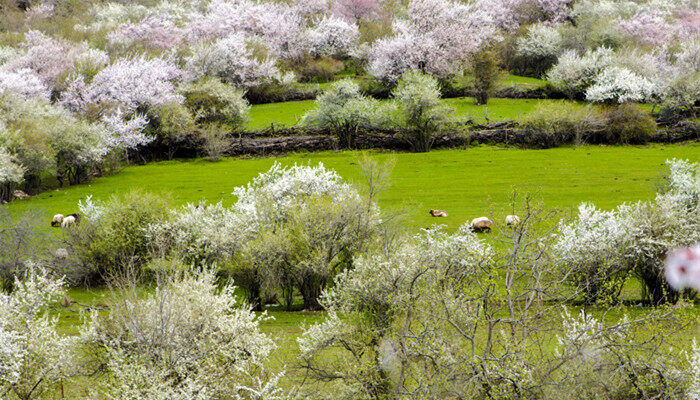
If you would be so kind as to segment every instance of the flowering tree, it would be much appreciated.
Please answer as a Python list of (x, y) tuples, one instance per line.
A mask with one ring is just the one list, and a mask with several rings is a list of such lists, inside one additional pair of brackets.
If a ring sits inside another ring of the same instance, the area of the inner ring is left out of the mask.
[(11, 61), (6, 67), (13, 70), (25, 68), (28, 68), (36, 72), (41, 78), (45, 85), (53, 90), (57, 88), (68, 75), (74, 71), (74, 64), (75, 58), (78, 52), (78, 47), (65, 40), (60, 40), (46, 35), (38, 31), (30, 31), (25, 34), (25, 42), (21, 45), (27, 50), (24, 55)]
[(108, 34), (107, 38), (112, 46), (117, 46), (128, 49), (133, 43), (143, 43), (147, 48), (160, 49), (169, 49), (177, 46), (184, 40), (184, 34), (183, 30), (174, 24), (170, 19), (155, 16), (148, 17), (136, 23), (125, 23), (120, 25)]
[(12, 186), (23, 181), (26, 170), (16, 159), (7, 149), (0, 147), (0, 201), (9, 201)]
[(90, 83), (86, 85), (83, 77), (78, 77), (69, 87), (62, 99), (62, 103), (71, 107), (76, 111), (81, 111), (87, 104), (102, 104), (108, 107), (120, 107), (128, 113), (138, 111), (145, 112), (151, 107), (171, 102), (182, 102), (182, 97), (175, 93), (175, 82), (179, 81), (184, 75), (183, 71), (172, 62), (161, 58), (148, 58), (141, 56), (130, 58), (122, 58), (117, 60), (97, 73)]
[(365, 19), (371, 19), (377, 16), (377, 15), (380, 10), (377, 0), (339, 0), (333, 3), (333, 12), (338, 15), (358, 24)]
[(143, 115), (136, 114), (126, 121), (121, 109), (117, 109), (115, 114), (103, 117), (102, 121), (111, 135), (107, 142), (107, 146), (113, 149), (131, 150), (147, 144), (154, 140), (154, 138), (143, 133), (144, 129), (148, 123), (148, 119)]
[(37, 74), (27, 68), (26, 68), (13, 71), (0, 70), (0, 93), (10, 93), (23, 96), (27, 98), (32, 97), (47, 100), (49, 99), (50, 95), (49, 91)]
[(187, 59), (186, 70), (191, 73), (193, 78), (199, 79), (208, 76), (218, 77), (230, 84), (242, 87), (249, 87), (257, 85), (265, 79), (276, 76), (278, 72), (275, 66), (275, 60), (269, 58), (262, 60), (256, 59), (247, 45), (246, 37), (239, 33), (235, 33), (218, 40), (211, 45), (205, 45), (195, 48), (192, 56)]
[(593, 102), (614, 103), (637, 102), (641, 102), (653, 99), (656, 95), (658, 91), (656, 86), (649, 79), (642, 77), (627, 69), (613, 66), (606, 68), (596, 76), (595, 83), (586, 90), (586, 99)]
[(260, 370), (275, 346), (271, 339), (259, 331), (259, 324), (266, 316), (258, 317), (236, 299), (234, 286), (227, 284), (220, 288), (216, 281), (216, 272), (209, 270), (177, 273), (172, 269), (170, 276), (162, 277), (154, 293), (143, 296), (138, 289), (130, 284), (122, 288), (121, 295), (113, 300), (108, 314), (102, 317), (95, 312), (81, 333), (81, 341), (98, 355), (98, 363), (110, 373), (95, 388), (95, 394), (128, 399), (193, 399), (228, 398), (238, 399), (253, 398), (280, 399), (284, 395), (276, 385), (276, 376), (271, 381), (261, 380)]
[(567, 51), (558, 58), (557, 63), (547, 74), (547, 80), (556, 87), (564, 92), (572, 100), (576, 97), (582, 95), (588, 87), (594, 83), (596, 78), (600, 72), (612, 63), (613, 53), (612, 49), (601, 47), (593, 51), (588, 51), (583, 55), (579, 55), (576, 51), (572, 50)]
[(356, 135), (360, 127), (368, 127), (379, 122), (379, 102), (361, 95), (359, 87), (355, 82), (348, 80), (343, 80), (332, 84), (316, 100), (316, 108), (304, 115), (303, 123), (329, 128), (339, 136), (340, 145), (344, 147), (353, 147)]
[(45, 393), (52, 383), (72, 374), (75, 339), (60, 335), (56, 328), (58, 319), (49, 317), (47, 307), (56, 301), (62, 293), (63, 281), (50, 278), (45, 270), (34, 267), (28, 269), (27, 276), (23, 279), (16, 278), (11, 295), (0, 292), (0, 354), (0, 393), (5, 397), (27, 400), (44, 398)]
[(679, 293), (672, 291), (663, 277), (664, 259), (671, 250), (700, 241), (700, 220), (698, 210), (700, 206), (700, 164), (679, 160), (666, 161), (669, 170), (667, 186), (657, 196), (653, 202), (628, 205), (623, 204), (613, 211), (600, 211), (589, 205), (580, 205), (578, 220), (568, 225), (562, 225), (558, 241), (554, 248), (557, 262), (572, 272), (570, 279), (583, 293), (587, 301), (616, 301), (623, 284), (629, 275), (634, 275), (644, 283), (650, 300), (655, 304), (665, 301), (676, 301)]
[(395, 121), (403, 130), (404, 135), (415, 151), (424, 152), (429, 151), (434, 140), (435, 133), (447, 123), (451, 117), (453, 110), (442, 105), (440, 99), (440, 92), (437, 80), (427, 75), (413, 71), (407, 73), (400, 79), (396, 88), (392, 91), (395, 107)]
[(563, 42), (563, 38), (560, 32), (554, 27), (544, 24), (534, 24), (528, 28), (527, 35), (517, 40), (517, 55), (522, 58), (526, 69), (532, 70), (537, 77), (545, 72), (556, 60), (562, 50)]
[(415, 69), (444, 78), (456, 72), (468, 58), (469, 54), (474, 51), (483, 43), (495, 37), (497, 27), (490, 14), (473, 4), (456, 3), (446, 0), (414, 0), (409, 3), (406, 12), (408, 18), (395, 21), (393, 28), (395, 35), (391, 37), (380, 39), (373, 44), (370, 56), (369, 71), (375, 77), (393, 83), (406, 71)]
[(308, 36), (310, 53), (315, 56), (336, 56), (343, 57), (348, 55), (359, 38), (359, 31), (357, 26), (353, 23), (349, 23), (339, 18), (331, 16), (325, 17), (315, 26), (308, 32)]

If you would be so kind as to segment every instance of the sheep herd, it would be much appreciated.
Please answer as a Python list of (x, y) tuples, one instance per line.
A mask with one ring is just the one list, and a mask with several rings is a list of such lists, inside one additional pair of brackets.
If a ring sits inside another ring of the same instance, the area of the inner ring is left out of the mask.
[(66, 216), (62, 214), (58, 214), (54, 215), (50, 225), (53, 227), (58, 227), (65, 228), (76, 225), (80, 223), (81, 216), (78, 212), (73, 214), (70, 214)]
[[(476, 232), (490, 232), (493, 222), (489, 218), (485, 217), (480, 217), (472, 220), (470, 224), (472, 230)], [(517, 226), (520, 222), (520, 218), (516, 215), (506, 215), (505, 222), (506, 226)], [(429, 214), (434, 217), (447, 217), (448, 213), (443, 210), (438, 210), (430, 209)]]

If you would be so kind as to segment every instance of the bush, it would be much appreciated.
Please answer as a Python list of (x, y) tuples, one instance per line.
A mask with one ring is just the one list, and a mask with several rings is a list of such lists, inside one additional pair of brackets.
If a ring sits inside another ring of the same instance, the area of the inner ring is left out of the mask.
[(657, 132), (658, 128), (656, 123), (649, 113), (643, 110), (638, 106), (634, 104), (623, 104), (616, 106), (611, 106), (604, 108), (601, 114), (606, 128), (599, 134), (589, 136), (586, 140), (592, 143), (640, 144), (648, 142)]
[(43, 226), (40, 226), (40, 213), (31, 209), (21, 214), (14, 216), (4, 209), (0, 209), (0, 291), (11, 288), (15, 278), (23, 275), (26, 271), (28, 263), (32, 260), (49, 258), (50, 252), (49, 246), (51, 242), (43, 233)]
[(522, 68), (534, 77), (539, 77), (555, 63), (558, 56), (562, 51), (563, 39), (557, 28), (543, 24), (536, 24), (530, 26), (525, 37), (518, 39), (517, 44), (517, 51), (516, 55), (522, 64)]
[(563, 144), (583, 142), (583, 138), (592, 133), (602, 129), (602, 121), (596, 110), (590, 106), (584, 106), (569, 102), (558, 102), (549, 104), (540, 104), (520, 122), (528, 134), (528, 141), (530, 145), (543, 148), (556, 147)]
[(331, 85), (316, 100), (316, 108), (304, 114), (303, 123), (328, 128), (337, 135), (341, 147), (353, 148), (356, 136), (360, 128), (367, 128), (379, 124), (380, 116), (378, 112), (379, 104), (376, 100), (361, 95), (357, 84), (349, 80), (342, 80)]
[(184, 102), (185, 106), (189, 109), (197, 123), (207, 123), (226, 124), (232, 127), (236, 127), (242, 125), (248, 121), (248, 113), (250, 108), (243, 96), (244, 92), (230, 85), (222, 83), (219, 79), (213, 78), (207, 78), (198, 82), (184, 85), (178, 88), (185, 98)]
[(195, 137), (195, 122), (193, 116), (186, 107), (181, 104), (175, 102), (171, 102), (155, 107), (149, 115), (150, 124), (145, 130), (157, 136), (154, 145), (161, 149), (168, 159), (172, 159), (177, 151), (190, 140)]
[(218, 161), (221, 157), (225, 155), (231, 143), (228, 136), (230, 130), (227, 125), (209, 124), (202, 130), (203, 143), (202, 147), (205, 155), (210, 161)]
[(392, 91), (395, 109), (394, 120), (397, 125), (401, 127), (403, 135), (411, 145), (414, 151), (421, 152), (429, 152), (436, 134), (452, 117), (453, 109), (442, 106), (440, 99), (440, 92), (437, 80), (431, 76), (415, 71), (411, 71), (403, 75), (396, 86)]
[(275, 347), (274, 342), (260, 330), (259, 325), (264, 316), (260, 318), (237, 300), (234, 287), (230, 282), (219, 286), (214, 272), (210, 270), (189, 272), (187, 266), (172, 264), (175, 269), (161, 275), (156, 290), (144, 296), (134, 282), (126, 282), (110, 304), (108, 313), (93, 313), (80, 338), (96, 369), (107, 373), (91, 390), (94, 397), (145, 399), (170, 399), (183, 400), (212, 398), (249, 398), (240, 393), (256, 393), (255, 398), (280, 399), (281, 390), (276, 386), (276, 379), (267, 380), (262, 367)]
[(496, 83), (501, 75), (501, 72), (499, 68), (497, 54), (491, 50), (485, 49), (473, 54), (471, 62), (471, 67), (474, 80), (474, 95), (477, 105), (485, 105), (494, 90)]
[(332, 81), (336, 74), (337, 74), (344, 69), (344, 63), (331, 57), (323, 57), (316, 59), (311, 59), (307, 60), (295, 68), (298, 74), (300, 82), (311, 82), (322, 83)]
[(76, 273), (76, 278), (83, 281), (101, 282), (112, 275), (123, 273), (127, 266), (141, 267), (150, 260), (151, 251), (148, 228), (152, 224), (159, 223), (171, 217), (165, 199), (142, 191), (133, 191), (121, 196), (114, 196), (102, 204), (93, 203), (90, 198), (79, 204), (82, 216), (80, 225), (64, 229), (66, 246), (69, 253), (69, 262)]

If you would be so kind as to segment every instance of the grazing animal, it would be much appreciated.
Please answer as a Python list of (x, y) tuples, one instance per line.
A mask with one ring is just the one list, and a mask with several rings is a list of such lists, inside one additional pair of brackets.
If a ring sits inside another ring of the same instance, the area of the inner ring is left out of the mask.
[(491, 219), (490, 221), (487, 217), (480, 217), (473, 220), (472, 220), (470, 225), (472, 230), (476, 232), (487, 232), (491, 230), (492, 223)]
[(446, 211), (442, 210), (436, 210), (430, 209), (432, 210), (429, 210), (430, 215), (434, 217), (447, 217), (448, 215), (448, 213)]
[(77, 213), (74, 213), (67, 216), (72, 217), (76, 218), (75, 219), (75, 223), (78, 224), (80, 223), (81, 219), (81, 214)]
[(52, 227), (60, 227), (64, 217), (62, 214), (57, 214), (53, 216), (53, 218), (51, 224)]
[(76, 219), (73, 215), (68, 215), (70, 216), (65, 217), (62, 222), (61, 225), (62, 228), (66, 228), (77, 224)]
[(507, 226), (515, 226), (519, 224), (520, 222), (520, 218), (516, 215), (507, 215), (505, 219), (505, 222)]

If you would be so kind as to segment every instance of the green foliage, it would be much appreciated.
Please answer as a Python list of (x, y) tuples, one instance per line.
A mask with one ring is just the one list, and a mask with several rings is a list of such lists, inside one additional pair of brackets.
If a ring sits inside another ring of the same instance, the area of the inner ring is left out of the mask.
[(343, 62), (331, 57), (323, 57), (316, 59), (311, 59), (307, 60), (295, 68), (298, 73), (300, 82), (314, 82), (319, 83), (332, 81), (333, 77), (344, 69), (344, 64)]
[(477, 105), (483, 105), (487, 104), (489, 98), (495, 88), (497, 82), (502, 74), (502, 72), (499, 67), (499, 61), (497, 53), (489, 49), (483, 49), (472, 56), (471, 65), (472, 73), (474, 81), (474, 94)]
[(194, 116), (196, 123), (223, 123), (234, 127), (245, 124), (248, 120), (249, 105), (243, 97), (244, 92), (222, 82), (216, 78), (210, 77), (198, 82), (184, 85), (179, 88), (185, 98), (185, 104)]
[(83, 216), (79, 225), (64, 230), (67, 247), (76, 268), (85, 272), (83, 278), (98, 281), (107, 278), (111, 274), (122, 273), (126, 267), (131, 265), (141, 267), (150, 259), (148, 244), (147, 228), (151, 224), (166, 220), (170, 215), (167, 201), (163, 198), (140, 190), (134, 190), (121, 196), (113, 196), (106, 202), (97, 208), (98, 212)]
[(545, 148), (571, 143), (581, 143), (585, 135), (602, 128), (602, 122), (595, 109), (590, 106), (584, 106), (571, 102), (560, 102), (552, 104), (539, 105), (520, 122), (529, 135), (529, 141), (533, 146)]
[(443, 105), (440, 100), (440, 92), (437, 80), (430, 76), (416, 71), (412, 71), (403, 75), (392, 92), (395, 107), (393, 116), (396, 124), (402, 128), (403, 133), (416, 152), (428, 152), (434, 140), (434, 135), (450, 121), (454, 110)]
[(157, 106), (149, 115), (150, 122), (145, 131), (155, 133), (157, 143), (163, 148), (164, 152), (168, 159), (172, 159), (179, 146), (195, 135), (195, 121), (189, 110), (181, 104), (172, 102)]
[(316, 107), (304, 116), (303, 123), (331, 129), (338, 136), (341, 147), (352, 148), (359, 130), (381, 124), (381, 115), (378, 111), (380, 103), (376, 100), (362, 95), (359, 87), (355, 82), (348, 80), (343, 80), (332, 84), (315, 100)]
[(605, 128), (600, 136), (595, 135), (591, 137), (590, 141), (594, 143), (642, 144), (648, 142), (652, 136), (656, 134), (658, 130), (656, 123), (650, 115), (635, 104), (622, 104), (605, 108), (602, 112)]

